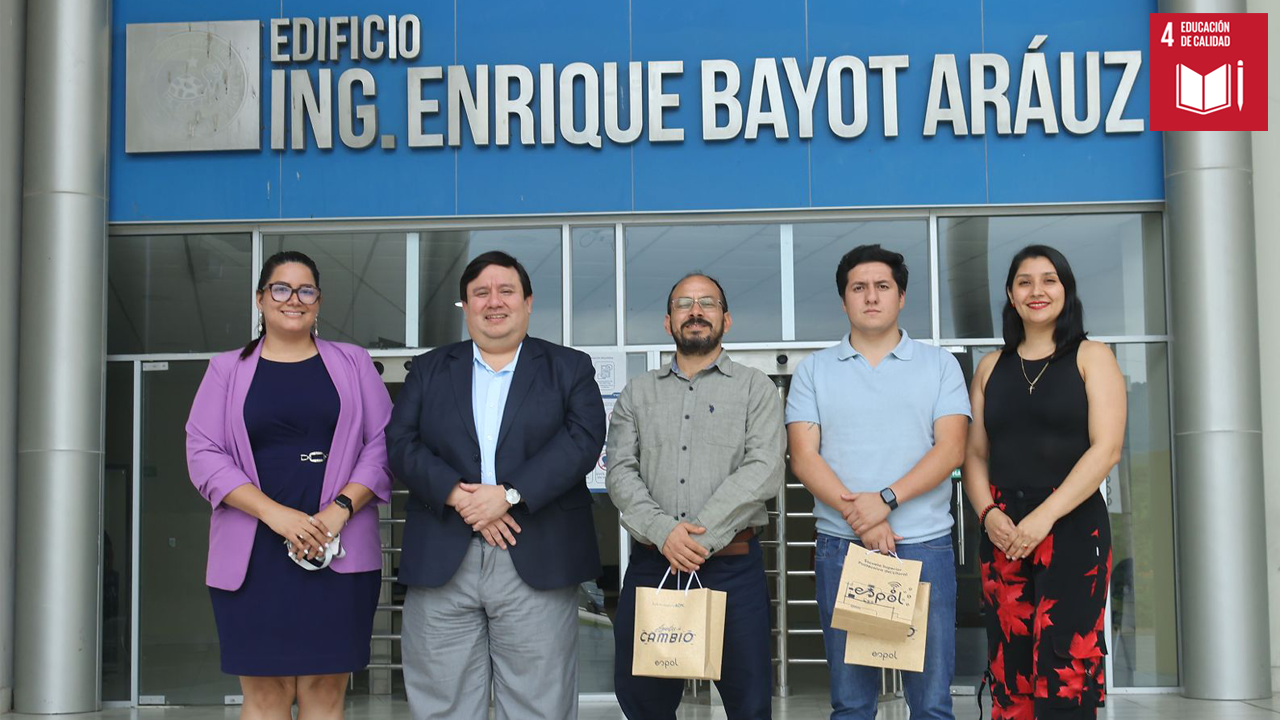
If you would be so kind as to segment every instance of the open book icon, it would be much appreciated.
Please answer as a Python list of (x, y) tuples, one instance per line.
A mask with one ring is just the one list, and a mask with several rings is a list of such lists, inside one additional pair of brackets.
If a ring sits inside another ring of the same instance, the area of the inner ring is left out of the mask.
[(1228, 108), (1231, 104), (1230, 65), (1224, 64), (1209, 73), (1203, 75), (1179, 63), (1177, 70), (1177, 87), (1176, 102), (1178, 108), (1199, 114), (1204, 115)]

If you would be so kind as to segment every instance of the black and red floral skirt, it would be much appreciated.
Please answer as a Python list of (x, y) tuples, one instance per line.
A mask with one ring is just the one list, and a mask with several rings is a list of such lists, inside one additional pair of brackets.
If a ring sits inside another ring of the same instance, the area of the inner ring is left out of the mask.
[[(1010, 561), (983, 535), (980, 551), (984, 608), (987, 620), (989, 667), (986, 679), (991, 689), (993, 720), (1093, 719), (1105, 699), (1104, 656), (1104, 617), (1112, 560), (1111, 534), (1105, 501), (1096, 493), (1058, 521), (1032, 554), (1021, 560)], [(993, 500), (1017, 524), (1051, 493), (1052, 489), (1000, 489), (992, 486)]]

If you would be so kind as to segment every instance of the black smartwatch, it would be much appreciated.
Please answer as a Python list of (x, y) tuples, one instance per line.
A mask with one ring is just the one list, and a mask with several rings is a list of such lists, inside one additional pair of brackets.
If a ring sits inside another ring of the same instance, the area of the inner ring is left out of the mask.
[(344, 509), (348, 512), (348, 516), (349, 520), (353, 516), (354, 510), (352, 500), (343, 494), (340, 494), (335, 497), (333, 503)]
[(898, 502), (895, 494), (891, 488), (887, 487), (880, 491), (880, 498), (889, 506), (892, 511), (898, 508)]

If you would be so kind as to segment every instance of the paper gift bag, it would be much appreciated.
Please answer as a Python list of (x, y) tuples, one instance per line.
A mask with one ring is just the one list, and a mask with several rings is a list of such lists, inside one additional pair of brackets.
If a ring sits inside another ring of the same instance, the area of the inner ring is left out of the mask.
[(707, 680), (720, 680), (724, 633), (726, 592), (701, 588), (691, 589), (697, 573), (692, 574), (686, 588), (680, 588), (677, 574), (676, 589), (662, 589), (669, 571), (657, 588), (637, 587), (633, 647), (632, 674), (638, 676)]
[(854, 633), (847, 633), (844, 663), (919, 672), (923, 672), (930, 596), (930, 584), (921, 582), (917, 591), (914, 615), (907, 637), (899, 641), (888, 640)]
[(882, 555), (851, 543), (843, 566), (832, 617), (832, 626), (848, 631), (889, 640), (902, 640), (906, 638), (911, 627), (922, 566), (921, 562)]

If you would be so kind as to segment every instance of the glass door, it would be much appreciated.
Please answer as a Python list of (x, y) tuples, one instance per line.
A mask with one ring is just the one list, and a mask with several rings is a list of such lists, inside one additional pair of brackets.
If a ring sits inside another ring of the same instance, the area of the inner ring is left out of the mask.
[(194, 396), (207, 366), (207, 360), (143, 363), (142, 381), (141, 464), (140, 558), (138, 691), (140, 704), (224, 704), (229, 697), (241, 694), (237, 678), (221, 673), (218, 640), (205, 575), (211, 508), (190, 483), (185, 456), (185, 425)]
[[(956, 555), (956, 575), (957, 583), (955, 671), (953, 682), (953, 694), (968, 695), (976, 692), (987, 666), (987, 651), (986, 620), (981, 600), (982, 587), (979, 548), (982, 538), (982, 531), (976, 515), (964, 494), (962, 486), (963, 472), (959, 468), (952, 473), (953, 495), (952, 512), (954, 520), (953, 531), (953, 545)], [(970, 347), (954, 353), (961, 366), (967, 388), (972, 380), (973, 372), (982, 358), (996, 348), (992, 347)]]

